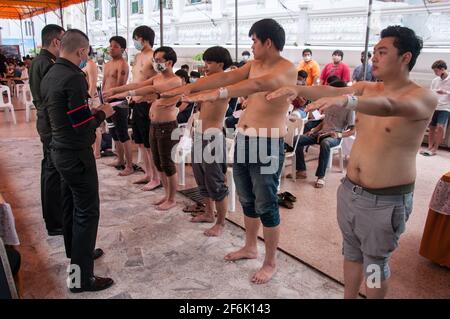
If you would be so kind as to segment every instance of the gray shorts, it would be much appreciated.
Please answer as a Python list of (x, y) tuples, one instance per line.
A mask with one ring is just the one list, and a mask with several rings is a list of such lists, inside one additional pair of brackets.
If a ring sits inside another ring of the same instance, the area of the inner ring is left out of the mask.
[(343, 254), (345, 259), (350, 261), (362, 263), (364, 268), (365, 277), (372, 275), (379, 269), (381, 282), (390, 277), (390, 272), (388, 262), (392, 253), (398, 245), (399, 237), (405, 230), (405, 225), (412, 210), (413, 198), (413, 192), (402, 195), (375, 195), (364, 190), (359, 186), (352, 183), (346, 176), (337, 190), (337, 218), (343, 237)]
[(222, 201), (228, 194), (228, 188), (224, 178), (227, 170), (226, 157), (226, 143), (224, 134), (221, 131), (216, 134), (205, 134), (194, 132), (192, 151), (192, 166), (195, 179), (199, 188), (200, 194), (205, 198), (210, 198), (215, 201)]

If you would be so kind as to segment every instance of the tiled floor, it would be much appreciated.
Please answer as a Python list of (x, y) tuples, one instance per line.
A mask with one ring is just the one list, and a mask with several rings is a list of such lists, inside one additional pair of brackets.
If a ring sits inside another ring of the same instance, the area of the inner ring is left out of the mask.
[[(113, 289), (98, 294), (68, 295), (64, 285), (65, 267), (67, 262), (64, 256), (62, 242), (59, 238), (47, 238), (44, 232), (39, 209), (39, 184), (40, 146), (34, 128), (36, 122), (24, 123), (24, 111), (17, 111), (18, 125), (7, 124), (0, 113), (0, 192), (13, 206), (22, 243), (21, 251), (24, 255), (24, 283), (23, 296), (30, 298), (39, 297), (60, 298), (71, 297), (92, 298), (126, 297), (167, 298), (206, 297), (229, 298), (330, 298), (342, 296), (342, 287), (287, 255), (280, 253), (280, 270), (272, 282), (264, 287), (257, 287), (248, 283), (248, 278), (262, 260), (229, 264), (222, 262), (223, 253), (243, 243), (243, 231), (229, 222), (224, 237), (217, 239), (207, 239), (200, 232), (207, 226), (190, 224), (186, 215), (180, 212), (182, 203), (167, 214), (156, 213), (149, 204), (154, 194), (141, 192), (129, 182), (134, 177), (118, 178), (114, 170), (104, 165), (104, 158), (98, 164), (101, 189), (102, 214), (97, 245), (105, 249), (106, 255), (96, 263), (98, 275), (111, 275), (118, 283)], [(283, 180), (282, 190), (288, 190), (299, 198), (293, 210), (281, 209), (282, 229), (280, 248), (337, 280), (342, 281), (341, 239), (335, 216), (335, 192), (342, 174), (334, 167), (327, 175), (327, 184), (324, 189), (317, 190), (312, 186), (316, 160), (307, 163), (311, 177), (305, 181)], [(417, 254), (427, 212), (427, 206), (436, 182), (443, 173), (450, 170), (450, 152), (443, 150), (433, 158), (417, 157), (418, 172), (413, 213), (392, 260), (392, 284), (388, 296), (392, 298), (450, 298), (450, 270), (434, 265)], [(242, 216), (239, 203), (237, 212), (229, 215), (230, 220), (242, 225)], [(187, 187), (194, 186), (191, 171), (187, 168)], [(311, 159), (317, 156), (317, 152), (312, 148), (307, 157)], [(188, 201), (180, 196), (178, 201)]]

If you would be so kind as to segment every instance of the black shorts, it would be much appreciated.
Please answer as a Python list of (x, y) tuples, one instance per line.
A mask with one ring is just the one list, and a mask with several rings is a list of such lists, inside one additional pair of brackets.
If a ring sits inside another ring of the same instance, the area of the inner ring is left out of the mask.
[(150, 148), (150, 142), (149, 138), (150, 130), (150, 120), (149, 116), (150, 104), (147, 102), (143, 102), (139, 103), (133, 103), (133, 115), (132, 119), (133, 139), (136, 144), (144, 144), (144, 148)]
[(114, 126), (110, 128), (110, 132), (112, 137), (114, 141), (119, 141), (123, 143), (131, 139), (130, 138), (128, 132), (128, 121), (129, 109), (127, 106), (127, 101), (123, 101), (122, 104), (114, 108), (115, 112), (111, 117)]

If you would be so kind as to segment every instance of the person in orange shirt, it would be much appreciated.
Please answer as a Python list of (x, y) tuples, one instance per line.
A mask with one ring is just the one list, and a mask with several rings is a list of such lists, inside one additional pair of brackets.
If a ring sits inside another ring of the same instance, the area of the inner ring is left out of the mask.
[(318, 84), (318, 80), (320, 76), (320, 69), (319, 65), (316, 61), (312, 59), (312, 51), (309, 49), (304, 49), (302, 53), (303, 59), (299, 64), (298, 67), (298, 71), (303, 70), (307, 72), (308, 76), (306, 80), (306, 86), (310, 86)]

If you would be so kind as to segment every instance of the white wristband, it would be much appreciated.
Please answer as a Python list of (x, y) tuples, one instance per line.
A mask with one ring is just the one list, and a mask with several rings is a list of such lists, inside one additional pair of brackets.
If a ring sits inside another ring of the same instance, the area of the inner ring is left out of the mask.
[(131, 96), (136, 96), (136, 94), (135, 90), (130, 90), (129, 92), (128, 90), (128, 95)]
[(219, 99), (224, 99), (228, 98), (228, 91), (225, 87), (221, 87), (220, 89), (219, 87)]
[(353, 111), (354, 110), (355, 110), (358, 105), (358, 97), (354, 95), (349, 95), (351, 94), (345, 96), (347, 96), (347, 104), (346, 102), (345, 108)]

